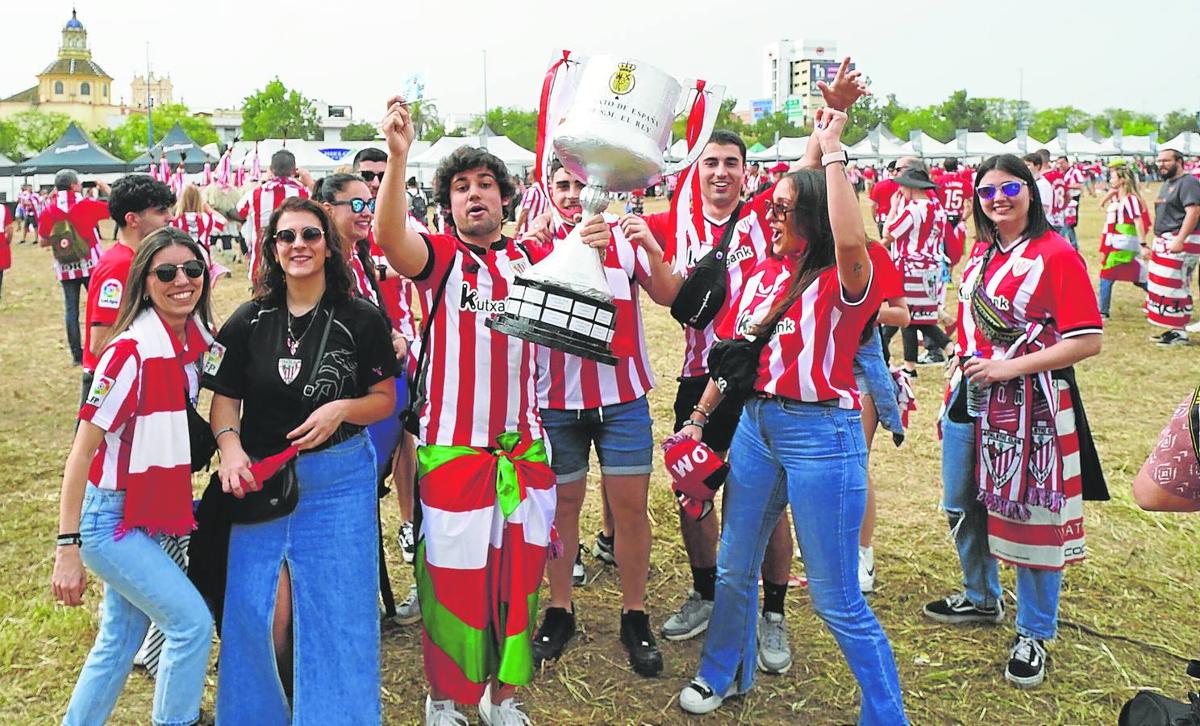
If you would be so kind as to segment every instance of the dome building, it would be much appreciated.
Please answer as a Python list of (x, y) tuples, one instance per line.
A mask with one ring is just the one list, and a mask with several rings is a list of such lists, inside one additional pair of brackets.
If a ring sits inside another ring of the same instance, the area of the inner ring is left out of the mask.
[(119, 125), (129, 110), (113, 101), (113, 79), (94, 61), (88, 44), (87, 31), (73, 9), (71, 17), (62, 28), (62, 39), (57, 58), (36, 75), (37, 85), (0, 100), (0, 118), (7, 118), (22, 111), (33, 110), (63, 113), (87, 128)]

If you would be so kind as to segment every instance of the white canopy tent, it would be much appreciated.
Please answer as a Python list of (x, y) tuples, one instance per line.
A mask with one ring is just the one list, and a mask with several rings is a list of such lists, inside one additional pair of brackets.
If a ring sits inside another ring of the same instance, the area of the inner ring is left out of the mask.
[(1010, 153), (1007, 146), (985, 132), (967, 132), (966, 137), (966, 152), (963, 156), (972, 157), (990, 157), (999, 154)]
[(1151, 156), (1153, 153), (1149, 136), (1131, 136), (1127, 135), (1122, 137), (1120, 144), (1120, 150), (1122, 155), (1129, 156)]
[(902, 156), (912, 156), (935, 159), (960, 156), (960, 152), (956, 144), (942, 142), (920, 131), (917, 140), (911, 139), (900, 146), (899, 150)]
[(428, 147), (421, 153), (411, 156), (409, 162), (410, 174), (415, 175), (424, 184), (431, 182), (436, 168), (444, 158), (460, 147), (469, 146), (484, 148), (504, 162), (510, 174), (522, 175), (534, 166), (535, 154), (518, 145), (506, 136), (485, 136), (443, 137)]
[(1165, 142), (1160, 142), (1158, 147), (1172, 149), (1178, 151), (1186, 156), (1193, 156), (1200, 155), (1200, 133), (1194, 132), (1183, 132)]

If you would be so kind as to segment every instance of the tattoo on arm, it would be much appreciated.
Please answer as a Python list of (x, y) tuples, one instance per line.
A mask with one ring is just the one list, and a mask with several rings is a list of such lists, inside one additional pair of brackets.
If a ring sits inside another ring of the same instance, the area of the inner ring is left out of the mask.
[(860, 276), (863, 270), (863, 265), (860, 263), (855, 263), (853, 267), (853, 271), (856, 276)]

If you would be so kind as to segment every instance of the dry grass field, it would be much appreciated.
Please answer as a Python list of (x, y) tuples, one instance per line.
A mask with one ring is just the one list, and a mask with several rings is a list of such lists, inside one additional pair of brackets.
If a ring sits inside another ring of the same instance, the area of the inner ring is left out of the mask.
[[(1002, 678), (1013, 616), (1000, 627), (953, 627), (935, 625), (919, 614), (922, 603), (957, 590), (960, 576), (943, 513), (939, 512), (940, 456), (934, 422), (944, 383), (937, 367), (923, 367), (917, 387), (919, 402), (907, 443), (898, 450), (883, 436), (876, 443), (871, 468), (879, 490), (879, 525), (875, 542), (879, 585), (870, 600), (894, 645), (909, 714), (914, 724), (1114, 724), (1120, 705), (1140, 688), (1158, 688), (1178, 698), (1192, 685), (1183, 673), (1183, 658), (1200, 656), (1200, 516), (1146, 514), (1132, 503), (1128, 485), (1175, 405), (1200, 376), (1200, 346), (1156, 348), (1140, 312), (1140, 290), (1118, 284), (1103, 354), (1079, 366), (1080, 382), (1114, 499), (1085, 505), (1090, 559), (1069, 570), (1064, 583), (1060, 636), (1052, 645), (1048, 681), (1036, 691), (1017, 691)], [(100, 589), (93, 577), (84, 608), (69, 609), (54, 604), (49, 587), (62, 467), (69, 444), (79, 383), (63, 338), (61, 297), (45, 250), (14, 244), (14, 268), (5, 274), (0, 319), (0, 724), (51, 724), (60, 717), (95, 632)], [(617, 573), (587, 557), (588, 583), (576, 592), (581, 633), (559, 664), (549, 665), (520, 697), (537, 724), (847, 724), (857, 720), (857, 686), (830, 636), (812, 612), (804, 589), (793, 590), (788, 599), (788, 620), (795, 663), (786, 676), (758, 676), (756, 689), (707, 718), (687, 718), (675, 702), (697, 664), (701, 642), (660, 643), (667, 664), (661, 678), (646, 680), (632, 674), (617, 639), (620, 601)], [(656, 628), (691, 586), (666, 476), (660, 469), (650, 483), (654, 538), (648, 604)], [(424, 697), (419, 628), (385, 624), (383, 697), (387, 724), (418, 724)], [(657, 437), (668, 435), (682, 336), (664, 309), (645, 310), (658, 387), (651, 396)], [(115, 724), (147, 724), (153, 683), (135, 670), (111, 720)], [(1094, 200), (1086, 197), (1079, 234), (1094, 275), (1101, 215)], [(398, 519), (393, 499), (388, 501), (385, 527), (396, 590), (403, 595), (412, 577), (400, 561), (394, 540)], [(216, 290), (217, 313), (228, 315), (247, 295), (241, 267)], [(594, 487), (584, 513), (587, 542), (599, 526)], [(215, 689), (215, 671), (209, 675), (208, 709)], [(1013, 588), (1011, 570), (1001, 580)]]

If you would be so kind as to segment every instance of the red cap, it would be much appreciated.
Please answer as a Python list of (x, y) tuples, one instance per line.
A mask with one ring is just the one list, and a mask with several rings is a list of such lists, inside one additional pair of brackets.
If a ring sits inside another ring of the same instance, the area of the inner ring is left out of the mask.
[(689, 437), (677, 434), (663, 442), (664, 463), (673, 481), (672, 488), (685, 512), (697, 519), (701, 519), (711, 511), (713, 496), (728, 475), (729, 467), (710, 447)]
[(788, 172), (790, 168), (788, 163), (781, 161), (772, 166), (768, 168), (768, 172), (775, 173), (784, 173)]

